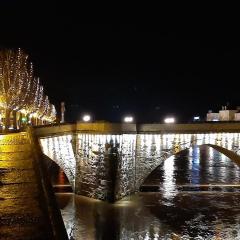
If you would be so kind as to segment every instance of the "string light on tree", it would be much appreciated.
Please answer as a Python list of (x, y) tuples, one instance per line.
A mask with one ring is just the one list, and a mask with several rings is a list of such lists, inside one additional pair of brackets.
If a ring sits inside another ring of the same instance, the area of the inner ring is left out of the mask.
[(39, 78), (34, 77), (33, 65), (28, 59), (28, 55), (20, 49), (16, 50), (4, 50), (0, 51), (0, 110), (4, 108), (5, 113), (4, 118), (5, 120), (4, 125), (7, 130), (10, 126), (10, 114), (14, 115), (13, 116), (13, 124), (15, 129), (17, 120), (16, 117), (17, 113), (24, 114), (29, 123), (32, 117), (37, 117), (43, 119), (43, 118), (50, 122), (54, 121), (56, 118), (56, 112), (55, 108), (49, 101), (48, 96), (44, 95), (43, 87), (40, 83)]

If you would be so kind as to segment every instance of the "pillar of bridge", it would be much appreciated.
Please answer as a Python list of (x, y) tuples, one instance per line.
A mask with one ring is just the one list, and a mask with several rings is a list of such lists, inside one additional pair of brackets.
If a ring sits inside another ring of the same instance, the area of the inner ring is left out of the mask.
[(75, 193), (86, 196), (111, 202), (115, 202), (116, 183), (116, 179), (118, 167), (118, 156), (117, 149), (112, 142), (103, 144), (100, 149), (91, 151), (85, 144), (88, 144), (88, 140), (82, 143), (86, 146), (83, 149), (82, 147), (78, 148), (78, 154), (76, 158), (76, 165), (75, 188)]

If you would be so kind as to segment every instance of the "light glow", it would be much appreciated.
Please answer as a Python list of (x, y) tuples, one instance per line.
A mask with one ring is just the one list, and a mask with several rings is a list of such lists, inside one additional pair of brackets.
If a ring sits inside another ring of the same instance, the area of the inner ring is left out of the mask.
[(133, 122), (133, 117), (131, 116), (127, 116), (125, 117), (124, 118), (124, 122), (129, 123)]
[(91, 116), (89, 115), (84, 115), (82, 119), (84, 122), (89, 122), (91, 120)]
[(164, 122), (168, 124), (170, 123), (174, 123), (175, 121), (175, 119), (171, 117), (169, 118), (165, 118)]
[(194, 118), (194, 121), (200, 120), (200, 117), (198, 116), (194, 116), (193, 120)]

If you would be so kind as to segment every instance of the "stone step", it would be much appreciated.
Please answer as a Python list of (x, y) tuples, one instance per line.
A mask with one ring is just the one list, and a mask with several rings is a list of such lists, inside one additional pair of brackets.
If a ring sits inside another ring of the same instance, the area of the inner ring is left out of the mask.
[(38, 196), (39, 192), (38, 185), (35, 183), (24, 183), (20, 184), (14, 184), (4, 185), (0, 186), (0, 198), (2, 199), (9, 198), (13, 199), (18, 198), (23, 198), (23, 197), (27, 198), (31, 197), (33, 198)]
[(29, 152), (8, 152), (7, 154), (3, 152), (0, 152), (0, 161), (16, 161), (21, 160), (28, 159), (32, 158), (32, 152), (28, 151)]
[(0, 168), (0, 185), (8, 184), (23, 183), (36, 183), (36, 181), (35, 172), (32, 170), (34, 169), (20, 169), (22, 170), (11, 168)]
[[(44, 188), (44, 193), (41, 185), (41, 188), (38, 182), (46, 183), (44, 179), (45, 175), (41, 175), (42, 179), (38, 179), (38, 172), (35, 171), (35, 166), (42, 171), (46, 170), (36, 160), (33, 150), (34, 146), (30, 144), (25, 134), (17, 133), (19, 134), (0, 135), (0, 239), (6, 240), (11, 239), (18, 240), (16, 239), (27, 240), (40, 239), (45, 240), (52, 239), (66, 239), (67, 235), (62, 238), (54, 229), (57, 238), (53, 237), (51, 221), (54, 221), (50, 212), (49, 213), (47, 204), (50, 198), (46, 198), (47, 191), (52, 191), (48, 187)], [(60, 228), (57, 230), (65, 234), (67, 233)], [(60, 212), (59, 215), (61, 217)]]
[(27, 158), (25, 159), (21, 159), (16, 161), (15, 159), (9, 160), (0, 160), (0, 172), (1, 174), (1, 169), (7, 169), (5, 168), (14, 169), (32, 169), (33, 167), (33, 163), (32, 159), (27, 159)]
[(30, 152), (31, 150), (31, 146), (28, 144), (24, 144), (26, 145), (0, 145), (0, 152), (4, 153), (8, 153), (15, 152), (13, 153), (20, 152)]
[(37, 198), (34, 198), (34, 196), (27, 196), (29, 197), (13, 198), (9, 199), (11, 198), (0, 199), (0, 217), (1, 219), (6, 218), (8, 218), (8, 216), (17, 215), (25, 215), (27, 216), (32, 215), (41, 216), (42, 214)]
[[(44, 220), (45, 219), (36, 217), (37, 218), (27, 219), (21, 219), (21, 221), (11, 223), (11, 225), (9, 224), (5, 224), (0, 226), (0, 231), (1, 231), (0, 235), (0, 239), (9, 240), (31, 240), (35, 239), (42, 240), (48, 240), (48, 238), (46, 238), (46, 234), (47, 230), (45, 228), (44, 224)], [(26, 221), (29, 220), (31, 221)]]

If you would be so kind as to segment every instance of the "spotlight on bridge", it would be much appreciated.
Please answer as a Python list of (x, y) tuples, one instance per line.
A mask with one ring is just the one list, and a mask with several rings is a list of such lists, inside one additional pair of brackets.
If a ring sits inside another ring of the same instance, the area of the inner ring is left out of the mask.
[(172, 117), (167, 117), (169, 118), (165, 118), (164, 121), (165, 123), (169, 124), (170, 123), (174, 123), (175, 121), (176, 120)]
[(87, 114), (83, 116), (82, 119), (84, 122), (89, 122), (91, 120), (91, 116)]
[(124, 122), (128, 123), (132, 123), (134, 119), (132, 116), (127, 116), (125, 117), (124, 118)]

